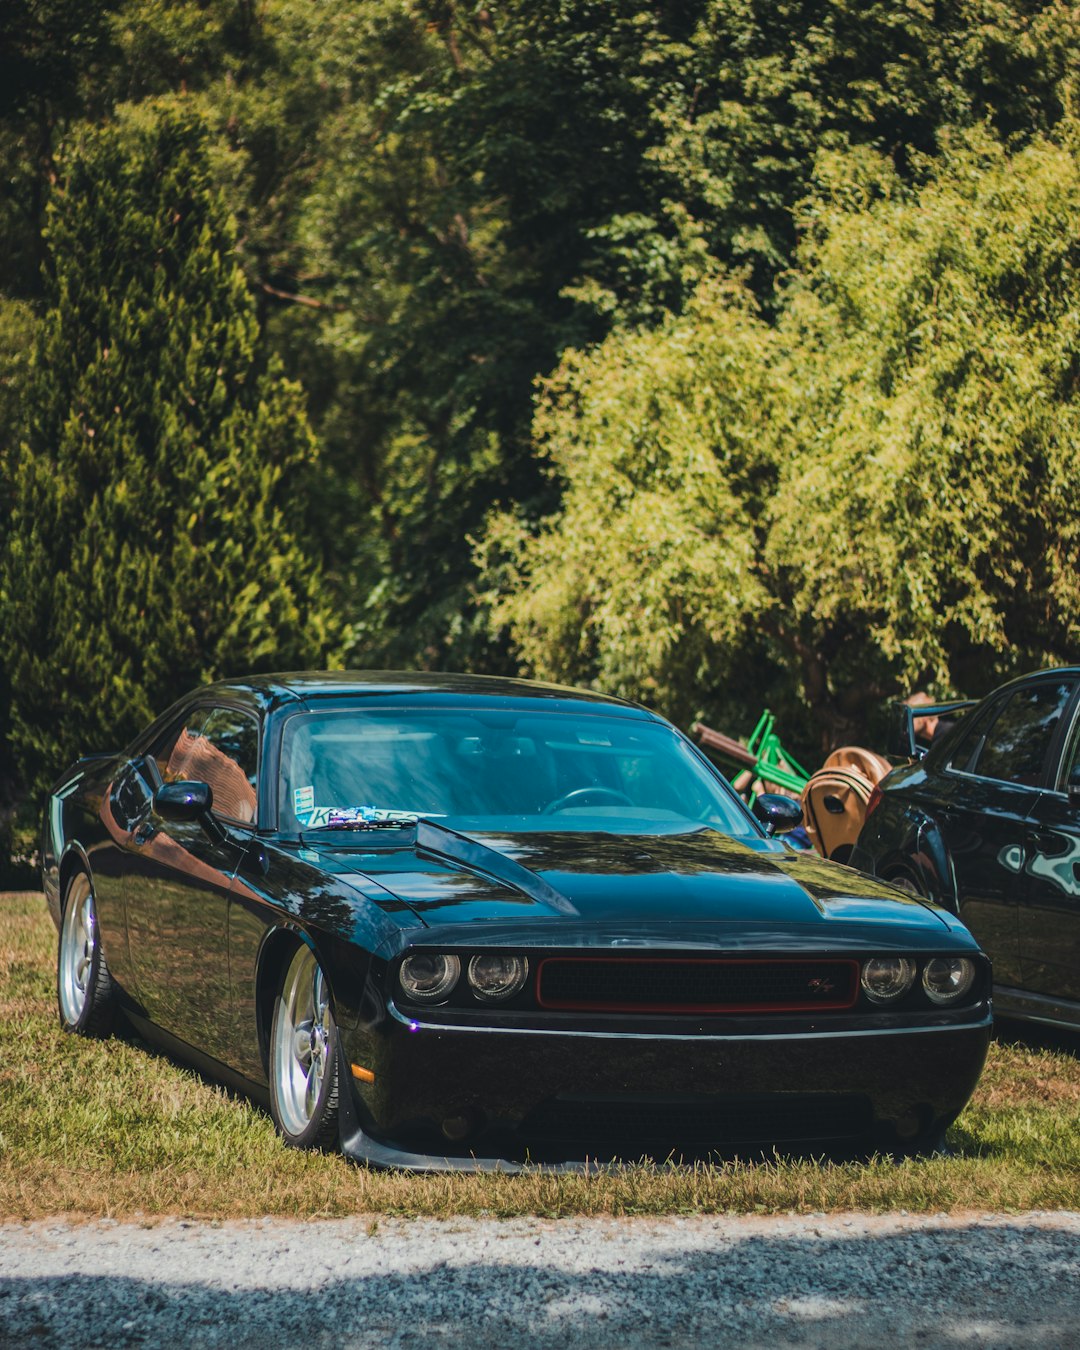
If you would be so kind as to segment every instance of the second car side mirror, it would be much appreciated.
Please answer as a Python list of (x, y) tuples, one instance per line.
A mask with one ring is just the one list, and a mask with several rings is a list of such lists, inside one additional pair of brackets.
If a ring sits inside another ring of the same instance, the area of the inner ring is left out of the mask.
[(790, 832), (801, 824), (803, 816), (800, 802), (780, 794), (764, 793), (756, 796), (752, 809), (753, 814), (763, 825), (768, 836)]

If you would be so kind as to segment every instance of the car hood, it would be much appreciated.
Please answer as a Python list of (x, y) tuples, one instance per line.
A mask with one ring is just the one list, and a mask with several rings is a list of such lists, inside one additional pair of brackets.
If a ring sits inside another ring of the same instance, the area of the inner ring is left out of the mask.
[(657, 935), (658, 926), (693, 933), (695, 942), (711, 927), (751, 930), (773, 927), (816, 928), (835, 936), (837, 923), (845, 922), (860, 930), (895, 927), (923, 930), (925, 941), (944, 936), (950, 925), (933, 907), (815, 855), (782, 849), (764, 839), (737, 840), (708, 829), (677, 835), (620, 835), (606, 832), (486, 833), (459, 834), (422, 820), (410, 845), (370, 849), (319, 845), (324, 865), (373, 898), (381, 896), (407, 906), (426, 925), (433, 927), (485, 921), (520, 929), (526, 920), (560, 919), (566, 924)]

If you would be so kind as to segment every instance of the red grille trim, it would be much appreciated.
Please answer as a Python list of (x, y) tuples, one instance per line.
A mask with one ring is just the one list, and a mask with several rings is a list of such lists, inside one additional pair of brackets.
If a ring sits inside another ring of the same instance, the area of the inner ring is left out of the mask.
[(859, 991), (859, 962), (852, 959), (825, 958), (820, 965), (849, 975), (850, 996), (840, 1000), (819, 999), (775, 1002), (703, 1003), (613, 1002), (549, 999), (543, 997), (544, 968), (552, 964), (627, 965), (719, 967), (781, 966), (816, 964), (813, 958), (716, 960), (704, 958), (602, 957), (547, 957), (538, 963), (535, 988), (538, 1007), (554, 1011), (572, 1011), (704, 1014), (723, 1013), (753, 1013), (848, 1010), (855, 1006)]

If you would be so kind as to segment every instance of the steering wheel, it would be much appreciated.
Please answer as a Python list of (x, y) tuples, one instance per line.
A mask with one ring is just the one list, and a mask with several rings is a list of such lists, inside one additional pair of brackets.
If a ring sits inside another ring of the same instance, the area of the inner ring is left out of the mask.
[(620, 805), (633, 806), (632, 801), (622, 792), (601, 786), (588, 786), (573, 790), (550, 802), (543, 809), (541, 814), (545, 815), (552, 814), (567, 807), (588, 805), (603, 802)]

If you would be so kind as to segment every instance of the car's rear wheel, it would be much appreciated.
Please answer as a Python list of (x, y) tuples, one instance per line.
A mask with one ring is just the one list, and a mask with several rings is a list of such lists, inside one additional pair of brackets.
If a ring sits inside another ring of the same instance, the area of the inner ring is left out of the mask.
[(106, 1037), (112, 1029), (115, 1013), (115, 988), (102, 953), (94, 891), (89, 875), (81, 869), (72, 875), (65, 893), (58, 944), (57, 975), (57, 993), (61, 1025), (65, 1031), (96, 1037)]
[(339, 1100), (337, 1032), (330, 1001), (329, 986), (312, 950), (301, 944), (289, 960), (274, 1005), (270, 1050), (270, 1101), (272, 1117), (288, 1145), (299, 1148), (330, 1149), (337, 1143)]

